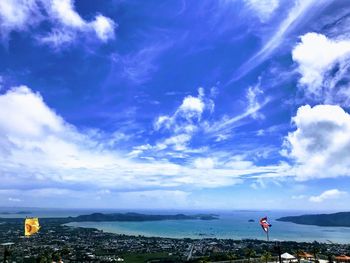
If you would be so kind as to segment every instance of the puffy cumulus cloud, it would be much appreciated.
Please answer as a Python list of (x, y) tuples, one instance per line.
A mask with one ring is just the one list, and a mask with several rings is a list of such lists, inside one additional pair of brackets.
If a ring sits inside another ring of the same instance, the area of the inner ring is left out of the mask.
[[(19, 86), (11, 89), (0, 96), (0, 158), (1, 168), (0, 166), (1, 189), (39, 188), (43, 189), (84, 187), (87, 191), (91, 189), (135, 190), (156, 188), (161, 189), (187, 187), (200, 187), (213, 188), (241, 183), (243, 177), (252, 174), (265, 174), (273, 173), (279, 167), (259, 167), (254, 165), (242, 164), (238, 167), (226, 166), (222, 163), (217, 166), (208, 165), (208, 159), (205, 165), (207, 169), (203, 169), (204, 158), (200, 169), (190, 164), (181, 165), (162, 158), (150, 159), (146, 161), (131, 159), (121, 152), (113, 150), (96, 136), (96, 130), (92, 133), (79, 131), (76, 127), (68, 123), (59, 115), (46, 105), (39, 93), (35, 93), (26, 86)], [(188, 138), (179, 136), (168, 140), (167, 144), (177, 144), (185, 142)], [(71, 194), (70, 190), (66, 188), (67, 194)], [(145, 144), (144, 148), (153, 147)], [(57, 189), (56, 194), (62, 193)], [(8, 197), (13, 197), (13, 192)], [(48, 190), (51, 194), (54, 191)], [(18, 196), (23, 200), (22, 196)]]
[(200, 118), (205, 106), (203, 102), (200, 97), (196, 97), (188, 96), (186, 97), (185, 97), (179, 109), (179, 112), (183, 113), (185, 117), (190, 119), (194, 117)]
[[(306, 95), (324, 103), (339, 103), (348, 105), (350, 101), (349, 100), (350, 90), (348, 86), (349, 79), (348, 79), (350, 60), (350, 40), (333, 40), (328, 38), (324, 35), (315, 33), (308, 33), (300, 37), (301, 41), (295, 47), (292, 52), (292, 58), (298, 65), (298, 70), (301, 75), (299, 82), (301, 87), (305, 88)], [(345, 85), (341, 83), (345, 81)]]
[(95, 19), (92, 23), (92, 27), (94, 30), (97, 36), (100, 40), (105, 42), (109, 40), (109, 39), (113, 39), (115, 37), (114, 33), (114, 29), (115, 25), (114, 21), (109, 18), (99, 14), (100, 15), (97, 15)]
[(324, 192), (317, 196), (311, 196), (309, 199), (309, 201), (319, 203), (323, 202), (330, 199), (336, 199), (340, 198), (348, 193), (344, 192), (346, 191), (341, 191), (337, 189), (332, 189), (330, 190), (324, 191)]
[(51, 0), (47, 1), (39, 0), (19, 0), (13, 1), (5, 0), (0, 2), (0, 30), (2, 37), (6, 39), (12, 31), (25, 31), (32, 27), (37, 26), (44, 21), (50, 24), (51, 31), (42, 35), (34, 34), (37, 40), (41, 43), (45, 43), (57, 48), (73, 43), (79, 38), (83, 37), (87, 38), (96, 39), (102, 42), (106, 42), (115, 37), (114, 32), (116, 24), (113, 20), (100, 14), (96, 15), (94, 20), (90, 21), (84, 20), (75, 10), (73, 0)]
[(261, 21), (262, 22), (266, 22), (274, 13), (279, 6), (279, 0), (244, 0), (245, 4), (258, 16)]
[(40, 95), (33, 93), (27, 86), (19, 86), (0, 96), (0, 104), (2, 105), (2, 109), (0, 112), (1, 132), (19, 138), (27, 137), (32, 138), (37, 138), (44, 135), (44, 133), (48, 131), (54, 133), (62, 132), (64, 128), (63, 120), (47, 107), (44, 103)]
[(211, 112), (213, 112), (215, 105), (212, 99), (205, 97), (204, 89), (199, 87), (198, 92), (198, 96), (196, 97), (190, 95), (185, 97), (182, 102), (173, 115), (163, 115), (158, 117), (154, 124), (154, 128), (157, 130), (163, 129), (174, 129), (174, 127), (176, 131), (186, 131), (191, 132), (195, 128), (193, 124), (201, 120), (203, 112), (207, 109)]
[(307, 105), (299, 108), (296, 115), (293, 119), (297, 129), (286, 137), (284, 153), (295, 161), (294, 172), (298, 180), (305, 180), (313, 178), (322, 178), (344, 176), (350, 176), (350, 115), (339, 106), (327, 105), (319, 105), (312, 107)]
[(211, 114), (214, 110), (215, 105), (213, 100), (211, 99), (211, 95), (206, 96), (203, 88), (198, 88), (198, 96), (192, 96), (190, 95), (185, 97), (172, 115), (162, 115), (157, 118), (154, 123), (154, 129), (158, 132), (170, 132), (171, 133), (170, 137), (164, 139), (157, 142), (157, 146), (152, 149), (158, 150), (162, 150), (172, 145), (174, 149), (180, 151), (187, 150), (187, 145), (192, 138), (192, 136), (202, 128), (202, 118), (205, 112)]

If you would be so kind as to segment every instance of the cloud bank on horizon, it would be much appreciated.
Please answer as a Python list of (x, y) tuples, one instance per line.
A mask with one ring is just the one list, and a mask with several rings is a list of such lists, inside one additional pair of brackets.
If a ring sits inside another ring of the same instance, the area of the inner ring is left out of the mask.
[[(350, 80), (348, 76), (350, 65), (349, 2), (284, 0), (260, 1), (250, 0), (222, 1), (206, 0), (201, 2), (171, 1), (161, 6), (152, 1), (107, 1), (100, 5), (78, 1), (6, 0), (0, 2), (0, 180), (0, 206), (52, 206), (128, 208), (248, 208), (343, 209), (350, 200), (346, 190), (350, 184)], [(259, 202), (263, 197), (266, 202), (263, 208)]]

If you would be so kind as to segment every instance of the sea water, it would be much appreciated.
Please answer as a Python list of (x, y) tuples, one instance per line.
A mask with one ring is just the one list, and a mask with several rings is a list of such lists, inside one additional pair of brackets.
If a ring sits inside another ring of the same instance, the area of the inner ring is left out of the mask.
[[(311, 212), (303, 211), (250, 211), (246, 210), (242, 211), (194, 211), (136, 210), (107, 210), (85, 209), (51, 209), (23, 208), (22, 211), (32, 211), (28, 216), (49, 217), (61, 217), (74, 216), (96, 212), (108, 213), (119, 212), (136, 212), (148, 214), (175, 214), (180, 213), (187, 214), (210, 213), (217, 214), (220, 219), (214, 220), (171, 220), (157, 221), (135, 222), (73, 222), (66, 225), (77, 227), (81, 227), (96, 228), (108, 232), (120, 234), (178, 238), (214, 238), (237, 239), (259, 239), (264, 240), (266, 237), (259, 224), (259, 218), (267, 216), (272, 227), (270, 229), (270, 240), (287, 241), (304, 241), (311, 242), (315, 240), (319, 242), (350, 243), (350, 228), (346, 227), (325, 227), (302, 225), (286, 222), (275, 221), (276, 219), (285, 216), (308, 214)], [(26, 217), (22, 214), (1, 215), (0, 217)], [(11, 211), (7, 208), (0, 208), (0, 212), (5, 211)], [(17, 210), (21, 211), (21, 209), (13, 208), (13, 212)]]

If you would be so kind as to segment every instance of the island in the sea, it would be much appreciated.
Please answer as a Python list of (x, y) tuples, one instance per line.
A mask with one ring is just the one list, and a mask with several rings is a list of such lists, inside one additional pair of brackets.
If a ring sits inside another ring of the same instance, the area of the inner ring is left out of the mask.
[(297, 224), (310, 225), (322, 226), (337, 227), (350, 227), (350, 212), (337, 212), (339, 213), (325, 214), (318, 214), (308, 215), (292, 216), (282, 217), (278, 219), (276, 221), (292, 222)]
[(8, 212), (4, 211), (6, 212), (0, 212), (0, 215), (22, 215), (31, 214), (31, 212), (29, 211), (22, 211), (12, 212)]

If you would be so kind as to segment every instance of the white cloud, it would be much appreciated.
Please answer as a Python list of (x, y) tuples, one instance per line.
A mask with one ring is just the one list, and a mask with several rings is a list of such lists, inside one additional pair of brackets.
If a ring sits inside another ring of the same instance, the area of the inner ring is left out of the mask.
[(179, 112), (183, 113), (185, 117), (190, 119), (194, 117), (197, 117), (199, 120), (203, 112), (205, 106), (203, 102), (200, 97), (196, 97), (188, 96), (186, 97), (185, 97), (180, 107), (178, 112)]
[[(27, 189), (45, 187), (45, 189), (57, 188), (59, 185), (72, 187), (84, 185), (84, 189), (119, 189), (130, 190), (150, 188), (186, 187), (207, 187), (212, 188), (240, 183), (245, 175), (261, 173), (273, 173), (279, 167), (258, 167), (253, 165), (236, 167), (214, 166), (205, 170), (196, 168), (192, 164), (184, 165), (173, 163), (165, 159), (146, 159), (142, 161), (127, 158), (123, 153), (113, 150), (96, 136), (96, 132), (82, 132), (72, 125), (68, 123), (45, 104), (40, 94), (32, 92), (28, 87), (21, 86), (12, 88), (4, 94), (0, 95), (0, 154), (0, 168), (1, 186), (8, 188), (26, 187)], [(179, 146), (188, 140), (188, 135), (177, 134), (176, 136), (164, 141), (169, 145)], [(153, 146), (146, 145), (137, 150), (146, 150)]]
[(89, 22), (83, 19), (75, 10), (73, 0), (50, 0), (50, 1), (43, 3), (48, 13), (48, 19), (52, 22), (53, 28), (51, 32), (45, 36), (37, 39), (43, 43), (50, 44), (57, 48), (63, 45), (72, 43), (82, 34), (89, 37), (93, 34), (95, 34), (95, 38), (103, 42), (107, 41), (114, 38), (114, 29), (116, 25), (113, 20), (102, 15), (98, 14), (93, 21)]
[(252, 113), (251, 116), (255, 119), (263, 119), (264, 117), (264, 115), (258, 111), (262, 108), (260, 101), (259, 103), (259, 96), (263, 95), (264, 93), (261, 88), (260, 83), (256, 85), (249, 87), (246, 95), (248, 102), (247, 112), (251, 112)]
[(178, 107), (173, 115), (163, 115), (158, 117), (154, 124), (155, 130), (160, 130), (161, 128), (170, 129), (174, 129), (179, 132), (184, 132), (189, 133), (193, 132), (196, 128), (194, 123), (198, 123), (201, 119), (203, 113), (206, 109), (212, 112), (215, 105), (213, 101), (205, 97), (204, 91), (202, 88), (198, 88), (198, 97), (190, 96), (186, 96), (183, 100), (180, 106)]
[(39, 10), (38, 1), (34, 0), (2, 0), (0, 3), (0, 34), (3, 39), (7, 39), (9, 33), (13, 31), (22, 31), (26, 30), (30, 27), (35, 25), (42, 20), (42, 16)]
[(194, 162), (194, 166), (198, 169), (213, 169), (215, 165), (215, 160), (212, 158), (196, 158)]
[(74, 2), (71, 0), (52, 0), (47, 2), (47, 10), (49, 10), (51, 19), (57, 20), (64, 26), (74, 27), (79, 28), (84, 26), (85, 22), (80, 16), (74, 9)]
[(341, 107), (329, 105), (318, 105), (312, 108), (308, 105), (299, 108), (296, 115), (293, 119), (297, 129), (293, 132), (289, 133), (286, 139), (285, 144), (286, 148), (284, 153), (295, 161), (294, 172), (299, 180), (305, 180), (313, 178), (322, 178), (344, 176), (350, 176), (350, 115), (344, 111)]
[(249, 8), (252, 9), (253, 12), (258, 15), (259, 19), (263, 22), (266, 22), (274, 13), (279, 6), (279, 0), (244, 0), (244, 1)]
[(230, 81), (230, 83), (240, 78), (259, 65), (269, 57), (281, 44), (284, 40), (286, 35), (294, 28), (298, 26), (299, 22), (303, 20), (304, 17), (308, 15), (308, 11), (312, 9), (312, 12), (315, 13), (320, 9), (331, 2), (332, 1), (327, 0), (323, 1), (311, 0), (295, 0), (294, 5), (290, 10), (286, 18), (282, 20), (273, 34), (268, 39), (263, 45), (261, 49), (245, 63), (239, 68), (235, 75)]
[(264, 93), (260, 85), (260, 79), (257, 84), (248, 88), (246, 95), (247, 101), (247, 105), (245, 111), (240, 114), (233, 117), (224, 116), (218, 121), (212, 123), (206, 122), (203, 125), (205, 132), (209, 134), (213, 134), (216, 138), (217, 141), (221, 141), (231, 137), (229, 133), (231, 133), (233, 129), (239, 126), (241, 121), (245, 119), (250, 117), (254, 119), (260, 119), (265, 118), (263, 114), (259, 112), (264, 106), (270, 102), (270, 97), (264, 97)]
[(76, 38), (76, 32), (72, 31), (64, 31), (57, 29), (53, 29), (48, 35), (42, 36), (38, 39), (40, 43), (42, 43), (47, 44), (57, 49), (58, 49), (66, 45), (68, 45), (74, 42)]
[[(107, 189), (96, 190), (92, 189), (73, 190), (65, 188), (42, 188), (38, 189), (30, 189), (24, 190), (12, 189), (0, 190), (0, 205), (8, 205), (9, 202), (16, 203), (21, 202), (21, 206), (36, 206), (40, 207), (43, 206), (43, 200), (45, 200), (45, 205), (50, 205), (50, 207), (59, 207), (63, 208), (63, 203), (65, 208), (70, 207), (75, 207), (78, 205), (82, 208), (100, 207), (113, 208), (139, 209), (150, 208), (169, 208), (169, 203), (171, 203), (173, 208), (182, 208), (187, 207), (192, 203), (192, 199), (190, 199), (191, 192), (179, 190), (164, 190), (160, 189), (154, 190), (126, 191), (111, 191)], [(12, 197), (15, 193), (16, 197)], [(71, 200), (74, 199), (74, 204)]]
[(165, 147), (163, 145), (167, 146), (169, 145), (173, 145), (175, 150), (181, 151), (182, 150), (186, 149), (186, 145), (191, 139), (191, 135), (187, 134), (179, 134), (174, 136), (173, 136), (166, 139), (157, 145), (157, 146), (161, 148)]
[[(342, 102), (344, 100), (344, 92), (350, 93), (350, 89), (346, 86), (339, 90), (336, 86), (341, 79), (348, 73), (350, 54), (350, 40), (336, 40), (328, 39), (325, 35), (314, 33), (307, 33), (301, 37), (301, 42), (296, 45), (292, 52), (293, 60), (298, 63), (298, 70), (301, 75), (299, 82), (301, 86), (305, 88), (305, 94), (325, 103)], [(335, 68), (336, 65), (339, 68), (335, 74), (331, 74), (331, 70)], [(349, 96), (348, 98), (345, 101), (348, 101)]]
[(263, 180), (265, 179), (259, 178), (257, 180), (250, 185), (253, 189), (257, 190), (261, 189), (265, 189), (266, 187), (266, 182)]
[(21, 199), (17, 198), (14, 198), (10, 197), (9, 196), (8, 201), (13, 202), (21, 202)]
[(193, 135), (200, 130), (202, 123), (202, 117), (205, 111), (212, 113), (214, 109), (215, 105), (212, 99), (206, 97), (205, 93), (203, 88), (198, 88), (198, 97), (190, 96), (186, 96), (183, 100), (180, 106), (179, 105), (172, 115), (162, 115), (157, 118), (154, 122), (154, 129), (159, 132), (166, 131), (171, 132), (170, 137), (164, 139), (159, 141), (154, 149), (158, 150), (162, 150), (167, 148), (167, 146), (172, 145), (175, 150), (180, 151), (188, 150), (187, 145), (191, 140)]
[(26, 31), (37, 26), (44, 21), (50, 23), (50, 32), (40, 36), (34, 33), (34, 36), (39, 42), (51, 45), (57, 48), (73, 43), (80, 37), (96, 39), (103, 42), (114, 38), (114, 29), (116, 25), (114, 21), (100, 14), (96, 15), (94, 20), (90, 21), (84, 20), (75, 10), (73, 0), (51, 0), (47, 1), (41, 0), (16, 0), (14, 1), (4, 0), (0, 2), (0, 31), (3, 39), (7, 40), (9, 34), (13, 31)]
[(43, 102), (41, 97), (37, 94), (33, 94), (31, 90), (25, 86), (19, 86), (0, 96), (0, 104), (2, 105), (2, 109), (0, 112), (1, 132), (18, 137), (28, 137), (33, 138), (42, 136), (47, 131), (55, 133), (61, 132), (63, 129), (63, 120), (47, 107)]
[(109, 18), (106, 17), (101, 15), (98, 15), (92, 23), (92, 27), (93, 27), (95, 31), (97, 36), (100, 40), (105, 42), (109, 40), (114, 38), (114, 29), (115, 25), (114, 21)]
[(309, 201), (319, 203), (323, 202), (330, 199), (338, 199), (347, 194), (346, 192), (338, 190), (339, 189), (332, 189), (330, 190), (324, 191), (324, 192), (317, 196), (311, 196), (309, 199)]
[(220, 119), (216, 121), (209, 120), (208, 116), (212, 116), (216, 105), (211, 97), (215, 96), (217, 92), (217, 88), (212, 88), (212, 89), (207, 97), (203, 88), (198, 88), (198, 96), (195, 97), (190, 95), (185, 97), (180, 105), (172, 115), (160, 115), (154, 122), (154, 128), (157, 132), (162, 130), (171, 131), (176, 135), (181, 134), (187, 134), (192, 137), (197, 133), (202, 132), (210, 138), (215, 138), (215, 142), (219, 142), (231, 138), (233, 129), (240, 125), (239, 123), (243, 120), (250, 117), (254, 119), (260, 119), (265, 118), (263, 114), (259, 112), (271, 99), (265, 95), (261, 87), (260, 78), (257, 84), (248, 88), (246, 93), (247, 103), (245, 110), (241, 114), (231, 117), (225, 115)]

